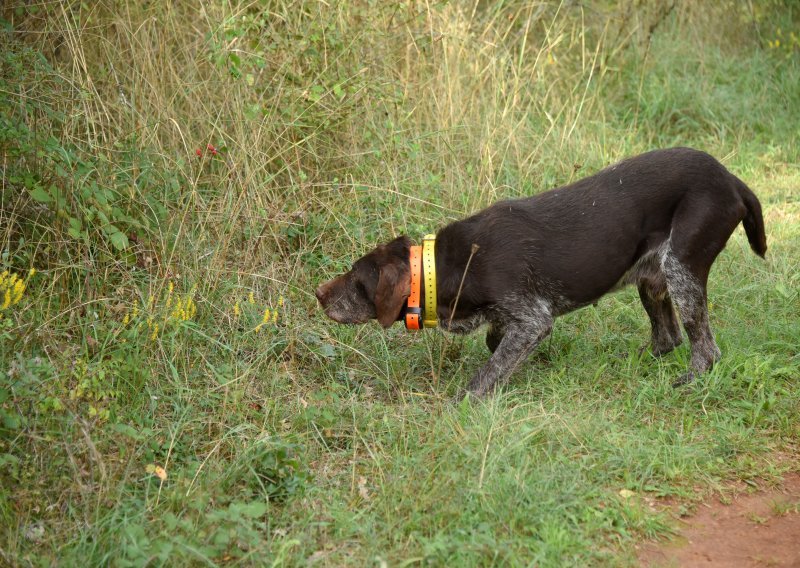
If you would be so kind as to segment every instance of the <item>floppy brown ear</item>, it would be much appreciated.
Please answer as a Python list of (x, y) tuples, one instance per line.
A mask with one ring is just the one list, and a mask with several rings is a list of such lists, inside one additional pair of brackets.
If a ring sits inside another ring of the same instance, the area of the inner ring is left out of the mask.
[(378, 321), (385, 328), (390, 327), (396, 320), (406, 300), (410, 294), (410, 269), (406, 263), (395, 258), (392, 262), (386, 264), (381, 267), (374, 302)]

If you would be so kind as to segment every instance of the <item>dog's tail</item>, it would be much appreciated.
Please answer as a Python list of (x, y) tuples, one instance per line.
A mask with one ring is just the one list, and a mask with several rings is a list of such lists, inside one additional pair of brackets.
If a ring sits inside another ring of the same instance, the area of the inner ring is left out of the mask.
[(767, 246), (761, 205), (757, 197), (744, 182), (736, 178), (738, 192), (746, 207), (747, 211), (745, 216), (742, 221), (748, 240), (753, 251), (758, 255), (763, 258), (767, 250)]

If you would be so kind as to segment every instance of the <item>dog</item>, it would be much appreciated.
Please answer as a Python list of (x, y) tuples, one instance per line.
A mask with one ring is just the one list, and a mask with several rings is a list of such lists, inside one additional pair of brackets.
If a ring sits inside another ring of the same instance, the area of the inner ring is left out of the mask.
[[(648, 152), (612, 165), (592, 176), (531, 197), (501, 201), (465, 219), (447, 225), (435, 235), (436, 303), (439, 326), (453, 333), (468, 333), (487, 323), (486, 344), (493, 355), (471, 380), (468, 391), (480, 398), (508, 380), (513, 371), (551, 331), (555, 317), (597, 302), (604, 294), (635, 283), (652, 328), (649, 346), (655, 356), (667, 354), (683, 342), (675, 306), (692, 347), (690, 369), (673, 383), (678, 386), (709, 370), (721, 356), (708, 322), (707, 285), (710, 267), (741, 221), (752, 250), (763, 258), (767, 249), (761, 205), (754, 193), (710, 154), (689, 148), (673, 148)], [(339, 323), (358, 324), (375, 318), (385, 329), (401, 318), (410, 292), (409, 237), (401, 236), (359, 258), (348, 272), (317, 287), (315, 294), (327, 316)]]

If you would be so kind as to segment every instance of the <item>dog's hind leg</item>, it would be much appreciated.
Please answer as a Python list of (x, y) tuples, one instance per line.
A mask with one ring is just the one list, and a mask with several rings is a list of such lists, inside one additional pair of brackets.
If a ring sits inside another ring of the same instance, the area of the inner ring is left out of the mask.
[(670, 237), (661, 255), (661, 267), (665, 275), (668, 291), (677, 308), (691, 345), (691, 371), (680, 377), (673, 387), (693, 381), (694, 376), (710, 369), (722, 355), (710, 330), (707, 303), (707, 283), (710, 267), (747, 211), (738, 196), (729, 186), (719, 184), (706, 191), (687, 196), (674, 213)]
[(691, 370), (679, 378), (672, 386), (678, 386), (691, 382), (695, 376), (709, 370), (720, 357), (721, 353), (715, 341), (709, 325), (706, 292), (706, 278), (701, 275), (694, 274), (685, 264), (681, 263), (669, 249), (663, 257), (663, 265), (667, 280), (669, 292), (675, 302), (691, 345)]
[(650, 347), (654, 356), (661, 356), (667, 354), (681, 344), (683, 339), (678, 321), (667, 288), (666, 279), (663, 272), (659, 271), (651, 274), (637, 282), (640, 298), (649, 318), (651, 325), (651, 340)]

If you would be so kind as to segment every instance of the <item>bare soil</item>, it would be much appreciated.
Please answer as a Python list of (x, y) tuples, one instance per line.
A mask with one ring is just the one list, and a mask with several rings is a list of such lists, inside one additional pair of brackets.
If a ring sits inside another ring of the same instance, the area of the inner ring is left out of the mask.
[(642, 567), (663, 568), (674, 567), (733, 568), (800, 567), (800, 474), (787, 474), (781, 487), (748, 494), (739, 494), (724, 500), (718, 498), (698, 506), (694, 514), (679, 519), (678, 536), (664, 543), (650, 543), (641, 547), (636, 553)]

